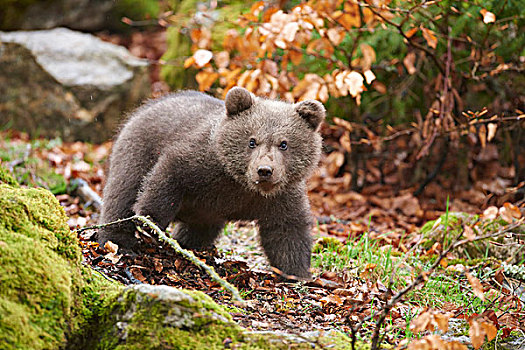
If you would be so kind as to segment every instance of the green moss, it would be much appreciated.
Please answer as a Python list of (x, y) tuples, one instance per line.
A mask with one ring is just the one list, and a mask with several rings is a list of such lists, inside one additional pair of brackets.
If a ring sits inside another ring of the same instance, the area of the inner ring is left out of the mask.
[(6, 169), (4, 169), (0, 164), (0, 183), (4, 183), (8, 185), (17, 186), (18, 184), (16, 180), (12, 177), (10, 173), (8, 173)]
[(321, 253), (326, 250), (339, 252), (340, 250), (344, 248), (344, 244), (336, 238), (334, 237), (320, 237), (316, 242), (314, 246), (313, 251), (315, 253)]
[(77, 294), (82, 283), (80, 272), (80, 250), (76, 237), (69, 229), (66, 223), (67, 218), (62, 207), (49, 191), (42, 189), (25, 189), (14, 185), (0, 184), (0, 343), (8, 344), (8, 348), (16, 349), (23, 348), (57, 348), (65, 343), (68, 331), (76, 327), (75, 315), (81, 304)]
[[(248, 332), (235, 323), (223, 307), (217, 304), (209, 296), (197, 291), (180, 290), (165, 286), (156, 286), (140, 285), (129, 287), (118, 296), (113, 296), (113, 301), (108, 305), (105, 315), (98, 324), (98, 330), (82, 348), (109, 349), (225, 349), (225, 342), (229, 343), (231, 348), (240, 349), (287, 349), (291, 347), (295, 349), (311, 349), (311, 344), (300, 338), (269, 332)], [(318, 344), (331, 345), (334, 349), (348, 349), (350, 342), (348, 337), (340, 333), (334, 333), (323, 337), (313, 337)]]

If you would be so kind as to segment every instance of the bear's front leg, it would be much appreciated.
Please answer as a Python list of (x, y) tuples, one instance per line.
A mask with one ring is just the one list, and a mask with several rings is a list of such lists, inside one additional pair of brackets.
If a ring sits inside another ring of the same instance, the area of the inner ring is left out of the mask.
[(302, 193), (298, 195), (285, 196), (288, 198), (281, 198), (272, 203), (266, 208), (264, 217), (258, 220), (260, 240), (271, 265), (277, 268), (286, 274), (306, 278), (311, 278), (310, 267), (312, 243), (311, 231), (312, 221), (307, 197)]
[(170, 222), (174, 221), (175, 217), (181, 206), (183, 188), (182, 181), (183, 177), (176, 163), (170, 157), (169, 153), (161, 157), (153, 168), (143, 181), (141, 190), (137, 196), (137, 200), (132, 209), (137, 215), (150, 216), (153, 220), (162, 230), (166, 229)]

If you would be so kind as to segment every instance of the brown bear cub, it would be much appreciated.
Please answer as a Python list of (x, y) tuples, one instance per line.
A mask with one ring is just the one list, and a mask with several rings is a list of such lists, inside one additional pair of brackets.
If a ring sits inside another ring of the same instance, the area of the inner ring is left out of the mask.
[[(201, 248), (210, 246), (223, 229), (226, 222), (236, 220), (255, 220), (258, 224), (260, 240), (271, 265), (288, 274), (306, 278), (310, 276), (311, 242), (310, 232), (312, 223), (305, 182), (317, 165), (321, 154), (321, 137), (317, 129), (326, 116), (322, 103), (310, 100), (294, 104), (259, 98), (243, 88), (236, 87), (229, 91), (224, 102), (199, 92), (187, 91), (174, 94), (149, 102), (133, 113), (119, 134), (112, 151), (108, 178), (104, 191), (101, 221), (105, 223), (137, 214), (150, 216), (164, 230), (170, 222), (176, 222), (174, 236), (184, 248)], [(117, 227), (111, 226), (100, 231), (97, 238), (100, 243), (110, 240), (126, 250), (138, 250), (133, 224), (128, 222)]]

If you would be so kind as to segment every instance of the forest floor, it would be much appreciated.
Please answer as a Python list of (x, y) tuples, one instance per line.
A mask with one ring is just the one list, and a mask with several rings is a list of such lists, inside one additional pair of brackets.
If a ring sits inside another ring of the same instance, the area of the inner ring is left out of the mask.
[[(432, 183), (418, 197), (413, 194), (415, 186), (396, 189), (395, 170), (386, 173), (387, 183), (374, 182), (372, 177), (379, 173), (372, 161), (367, 167), (368, 184), (359, 192), (351, 190), (351, 182), (344, 171), (341, 176), (338, 150), (324, 156), (320, 169), (310, 181), (310, 197), (317, 224), (313, 233), (317, 239), (312, 260), (314, 279), (308, 282), (283, 282), (270, 268), (258, 243), (254, 223), (228, 223), (214, 250), (195, 253), (238, 289), (248, 304), (241, 308), (232, 305), (230, 295), (193, 264), (161, 244), (149, 243), (146, 254), (136, 257), (121, 255), (110, 246), (104, 248), (89, 240), (94, 231), (79, 233), (85, 264), (125, 284), (138, 283), (161, 284), (203, 291), (228, 308), (235, 320), (249, 329), (263, 331), (284, 331), (289, 333), (318, 332), (335, 329), (350, 334), (358, 327), (357, 338), (370, 341), (378, 324), (386, 329), (376, 335), (384, 343), (402, 348), (431, 341), (448, 341), (459, 350), (462, 343), (480, 345), (486, 338), (508, 348), (525, 347), (525, 314), (524, 275), (504, 275), (501, 259), (494, 258), (493, 248), (508, 243), (495, 238), (481, 249), (485, 252), (478, 256), (469, 250), (452, 250), (444, 255), (446, 239), (432, 239), (427, 232), (457, 235), (475, 243), (476, 237), (494, 233), (509, 238), (515, 248), (506, 258), (519, 267), (523, 264), (524, 202), (508, 203), (508, 186), (488, 201), (480, 185), (455, 193), (455, 198), (445, 199), (442, 178)], [(81, 178), (94, 193), (101, 194), (105, 177), (105, 167), (111, 144), (64, 143), (59, 140), (30, 140), (26, 134), (11, 131), (0, 134), (0, 158), (3, 166), (11, 170), (22, 184), (49, 188), (65, 208), (72, 229), (97, 223), (99, 209), (95, 198), (72, 185)], [(493, 188), (507, 183), (502, 169), (494, 173)], [(450, 223), (432, 223), (421, 229), (423, 223), (441, 217)], [(442, 336), (437, 340), (431, 335), (439, 329)]]

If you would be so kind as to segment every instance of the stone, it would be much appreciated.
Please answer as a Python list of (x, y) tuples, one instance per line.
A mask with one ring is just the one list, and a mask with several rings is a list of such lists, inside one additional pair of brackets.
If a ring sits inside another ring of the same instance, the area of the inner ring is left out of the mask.
[(5, 8), (5, 13), (0, 16), (0, 26), (4, 29), (12, 30), (17, 29), (33, 30), (36, 29), (48, 29), (60, 26), (65, 26), (73, 29), (86, 31), (99, 30), (103, 29), (107, 21), (107, 17), (115, 6), (115, 1), (111, 0), (54, 0), (50, 1), (25, 1), (14, 6), (8, 2), (4, 4)]
[(137, 106), (150, 92), (147, 62), (133, 56), (124, 48), (101, 40), (89, 34), (80, 33), (63, 28), (49, 30), (37, 31), (0, 32), (0, 127), (14, 128), (29, 132), (33, 136), (60, 137), (66, 141), (79, 140), (95, 142), (102, 142), (113, 136), (114, 130), (118, 125), (124, 112)]

